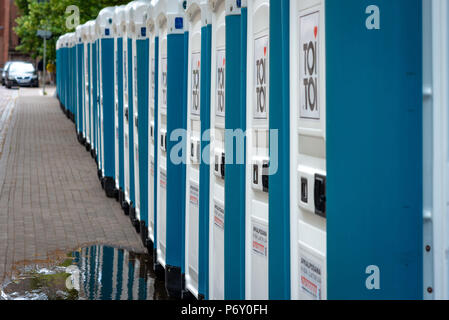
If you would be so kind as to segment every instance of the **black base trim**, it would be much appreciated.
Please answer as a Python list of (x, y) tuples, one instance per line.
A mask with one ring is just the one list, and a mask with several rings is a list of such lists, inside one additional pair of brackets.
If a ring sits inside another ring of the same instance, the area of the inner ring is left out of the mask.
[(95, 150), (91, 148), (90, 153), (92, 158), (95, 159), (96, 158), (95, 151)]
[(103, 179), (103, 184), (106, 195), (109, 198), (114, 198), (116, 197), (115, 180), (111, 177), (106, 177), (104, 178)]
[(140, 230), (140, 237), (143, 245), (146, 246), (148, 240), (148, 229), (146, 225), (145, 220), (144, 222), (143, 220), (139, 222), (140, 226), (139, 228)]
[(131, 203), (129, 212), (129, 216), (131, 223), (136, 230), (137, 233), (140, 233), (140, 223), (138, 219), (136, 217), (136, 210), (133, 204), (134, 203)]
[(87, 153), (88, 152), (92, 151), (91, 150), (91, 144), (90, 143), (86, 143), (85, 145)]
[(195, 301), (197, 300), (195, 296), (189, 291), (187, 290), (183, 290), (182, 293), (182, 300), (187, 301)]
[(77, 135), (79, 143), (84, 146), (86, 142), (86, 140), (82, 135), (82, 133), (78, 133), (78, 135)]
[(184, 278), (180, 267), (170, 266), (166, 265), (165, 274), (165, 284), (168, 295), (172, 298), (176, 298), (178, 299), (182, 298), (182, 293), (184, 285), (183, 286), (184, 280)]
[(155, 247), (153, 250), (153, 269), (157, 279), (163, 280), (165, 277), (165, 271), (161, 264), (158, 262), (157, 257), (157, 250)]

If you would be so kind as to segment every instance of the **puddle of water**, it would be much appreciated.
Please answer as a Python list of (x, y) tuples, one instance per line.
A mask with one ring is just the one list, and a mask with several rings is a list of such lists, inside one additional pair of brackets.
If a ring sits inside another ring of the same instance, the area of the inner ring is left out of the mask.
[(44, 267), (37, 265), (29, 265), (21, 268), (18, 276), (0, 286), (0, 299), (9, 300), (164, 300), (168, 299), (164, 281), (158, 280), (154, 274), (152, 256), (104, 246), (94, 246), (83, 248), (68, 254), (65, 260), (57, 265)]

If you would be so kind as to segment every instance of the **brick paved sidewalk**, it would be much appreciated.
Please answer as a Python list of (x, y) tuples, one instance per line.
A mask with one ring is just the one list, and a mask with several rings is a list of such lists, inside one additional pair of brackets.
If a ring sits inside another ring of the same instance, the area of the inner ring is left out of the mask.
[(57, 250), (70, 250), (92, 244), (104, 244), (133, 250), (142, 253), (144, 249), (138, 235), (132, 227), (128, 218), (124, 216), (118, 203), (114, 200), (106, 198), (98, 180), (95, 161), (76, 140), (74, 124), (67, 119), (60, 109), (57, 100), (50, 97), (20, 96), (14, 109), (0, 162), (0, 281), (9, 274), (13, 266), (24, 261), (46, 260)]

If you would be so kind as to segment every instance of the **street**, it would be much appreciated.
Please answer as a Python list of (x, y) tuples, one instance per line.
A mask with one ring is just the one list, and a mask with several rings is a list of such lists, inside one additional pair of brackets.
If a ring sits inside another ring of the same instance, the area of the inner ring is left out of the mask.
[[(145, 252), (140, 239), (117, 202), (106, 197), (97, 178), (95, 161), (76, 140), (74, 124), (64, 116), (57, 100), (53, 95), (54, 89), (49, 88), (47, 97), (41, 96), (41, 90), (33, 89), (8, 90), (1, 86), (0, 91), (0, 113), (1, 125), (0, 130), (2, 151), (0, 159), (0, 281), (10, 276), (13, 269), (18, 266), (49, 261), (59, 252), (65, 252), (90, 245), (100, 244), (127, 249), (137, 252)], [(5, 112), (9, 112), (8, 117), (4, 117)]]

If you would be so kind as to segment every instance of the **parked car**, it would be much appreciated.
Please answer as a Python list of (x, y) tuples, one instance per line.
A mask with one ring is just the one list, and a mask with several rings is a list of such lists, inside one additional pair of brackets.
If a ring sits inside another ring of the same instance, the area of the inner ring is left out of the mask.
[(29, 86), (38, 87), (39, 84), (37, 72), (33, 65), (31, 63), (23, 62), (12, 62), (8, 67), (5, 74), (5, 84), (7, 88), (11, 88), (13, 86)]
[(5, 86), (5, 82), (6, 72), (9, 66), (12, 62), (13, 61), (9, 61), (7, 62), (6, 62), (3, 68), (2, 70), (1, 68), (1, 82), (3, 86)]

